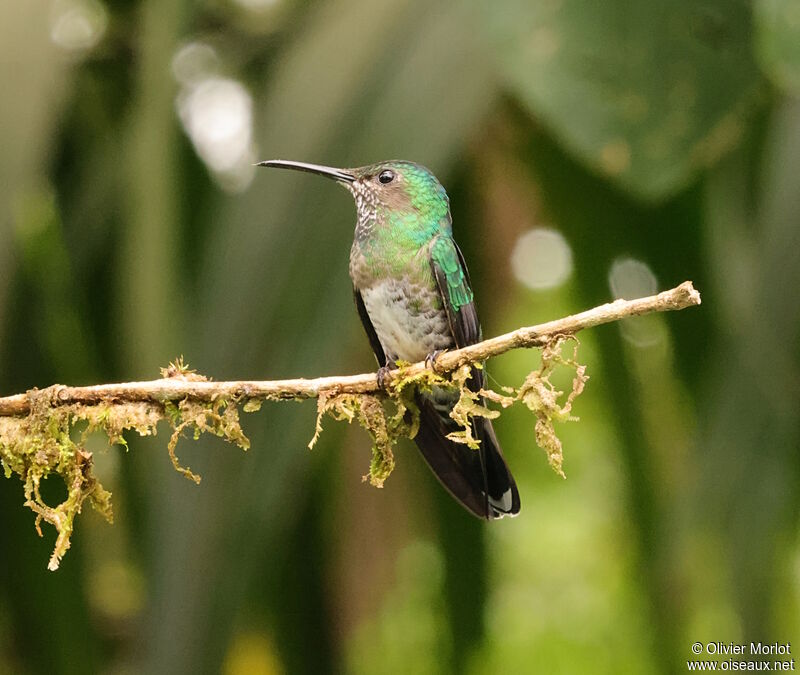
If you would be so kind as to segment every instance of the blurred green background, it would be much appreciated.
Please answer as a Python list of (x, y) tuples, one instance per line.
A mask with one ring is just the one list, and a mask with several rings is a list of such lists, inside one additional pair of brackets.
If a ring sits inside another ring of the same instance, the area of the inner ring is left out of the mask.
[[(56, 574), (45, 570), (54, 532), (38, 539), (18, 479), (0, 481), (0, 673), (684, 673), (693, 641), (800, 641), (800, 335), (800, 4), (795, 0), (563, 0), (366, 2), (357, 0), (25, 0), (0, 6), (0, 394), (51, 384), (148, 379), (177, 354), (216, 380), (362, 372), (375, 366), (352, 303), (346, 263), (356, 214), (351, 199), (334, 184), (308, 176), (253, 170), (253, 161), (281, 157), (350, 167), (396, 156), (433, 168), (450, 192), (456, 235), (468, 259), (487, 336), (577, 311), (615, 298), (645, 295), (691, 278), (703, 294), (703, 307), (595, 329), (581, 336), (580, 357), (592, 378), (575, 408), (581, 422), (562, 426), (567, 481), (553, 474), (534, 441), (533, 418), (526, 410), (508, 410), (495, 426), (523, 495), (520, 517), (487, 525), (471, 518), (444, 493), (409, 442), (398, 449), (398, 468), (381, 491), (361, 483), (370, 456), (366, 433), (331, 421), (313, 453), (305, 447), (313, 431), (315, 405), (272, 404), (243, 420), (254, 446), (247, 455), (215, 439), (179, 446), (181, 457), (205, 478), (199, 488), (171, 469), (164, 434), (147, 441), (130, 436), (130, 452), (92, 444), (100, 477), (114, 493), (115, 526), (87, 510), (78, 520), (72, 548)], [(498, 382), (516, 386), (537, 363), (536, 353), (515, 352), (491, 361), (489, 371)]]

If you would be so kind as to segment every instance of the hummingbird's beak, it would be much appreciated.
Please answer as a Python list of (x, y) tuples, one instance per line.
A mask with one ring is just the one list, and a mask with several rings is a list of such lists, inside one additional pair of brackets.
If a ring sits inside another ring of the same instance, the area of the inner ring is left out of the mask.
[(353, 183), (357, 178), (352, 174), (342, 169), (313, 164), (293, 161), (279, 160), (266, 160), (258, 163), (256, 166), (260, 166), (295, 170), (308, 172), (328, 177), (341, 182)]

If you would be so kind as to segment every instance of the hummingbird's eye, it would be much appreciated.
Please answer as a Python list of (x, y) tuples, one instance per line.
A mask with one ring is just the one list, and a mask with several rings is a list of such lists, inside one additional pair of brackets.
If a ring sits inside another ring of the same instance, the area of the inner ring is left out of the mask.
[(378, 177), (379, 181), (383, 184), (387, 184), (391, 182), (396, 177), (393, 171), (387, 169), (381, 172)]

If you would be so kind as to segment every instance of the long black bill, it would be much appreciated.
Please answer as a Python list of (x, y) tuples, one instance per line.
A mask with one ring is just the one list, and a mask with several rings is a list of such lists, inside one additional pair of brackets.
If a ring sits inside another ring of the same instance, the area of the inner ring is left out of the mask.
[(258, 163), (257, 166), (259, 166), (288, 169), (313, 173), (331, 178), (341, 182), (354, 182), (356, 178), (355, 176), (342, 169), (301, 162), (281, 160), (267, 160)]

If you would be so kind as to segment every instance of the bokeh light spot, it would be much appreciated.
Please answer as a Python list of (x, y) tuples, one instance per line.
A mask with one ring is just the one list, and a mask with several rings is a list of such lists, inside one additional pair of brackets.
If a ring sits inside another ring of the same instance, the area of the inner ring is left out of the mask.
[(618, 258), (612, 262), (609, 274), (609, 284), (614, 297), (628, 300), (648, 296), (654, 294), (657, 288), (657, 281), (655, 275), (646, 263), (632, 258)]
[[(609, 273), (609, 283), (612, 294), (615, 299), (634, 299), (656, 294), (658, 285), (655, 275), (646, 263), (632, 258), (618, 258), (612, 263)], [(643, 348), (652, 347), (666, 340), (665, 328), (660, 317), (653, 315), (625, 319), (619, 323), (621, 333), (624, 339), (637, 347)]]
[(251, 630), (235, 636), (233, 640), (225, 661), (223, 669), (224, 675), (281, 675), (284, 671), (274, 644), (267, 634)]
[(512, 269), (516, 278), (525, 285), (535, 290), (545, 290), (561, 286), (569, 277), (573, 268), (573, 263), (571, 247), (561, 233), (553, 229), (537, 228), (528, 231), (521, 235), (516, 244), (511, 256)]
[(101, 615), (104, 619), (120, 621), (132, 619), (142, 611), (145, 601), (145, 584), (140, 572), (131, 565), (122, 561), (112, 561), (103, 564), (93, 571), (89, 581), (89, 596), (93, 609)]
[(236, 3), (245, 9), (256, 12), (261, 12), (272, 8), (279, 4), (279, 0), (235, 0)]
[(53, 42), (64, 49), (70, 51), (87, 51), (96, 45), (104, 35), (108, 20), (107, 13), (103, 5), (95, 0), (58, 0), (52, 5), (50, 35)]
[(190, 86), (219, 72), (219, 57), (213, 47), (201, 42), (190, 42), (180, 48), (173, 57), (171, 65), (174, 77), (182, 86)]
[(232, 79), (213, 76), (200, 80), (181, 91), (177, 103), (180, 119), (198, 154), (215, 175), (216, 180), (224, 189), (235, 192), (245, 189), (251, 181), (254, 173), (253, 164), (254, 155), (252, 137), (252, 96), (242, 84)]

